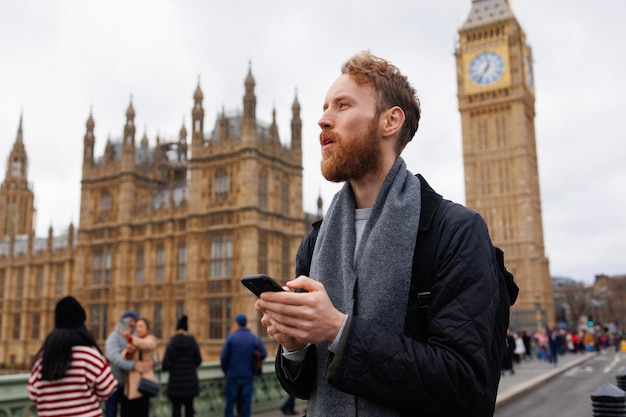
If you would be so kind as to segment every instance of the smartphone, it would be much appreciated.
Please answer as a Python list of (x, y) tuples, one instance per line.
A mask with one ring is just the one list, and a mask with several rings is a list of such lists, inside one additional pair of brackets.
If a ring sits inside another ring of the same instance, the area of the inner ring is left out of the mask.
[(246, 287), (258, 297), (262, 292), (269, 291), (277, 292), (285, 290), (279, 284), (266, 274), (255, 274), (241, 277), (241, 283)]
[(122, 327), (125, 329), (129, 329), (130, 325), (129, 327), (129, 322), (128, 318), (123, 318), (122, 321)]

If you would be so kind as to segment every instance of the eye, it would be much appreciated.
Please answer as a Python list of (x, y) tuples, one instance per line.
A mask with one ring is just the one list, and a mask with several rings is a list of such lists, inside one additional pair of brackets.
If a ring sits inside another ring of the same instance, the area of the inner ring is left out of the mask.
[(346, 102), (340, 102), (339, 104), (339, 108), (345, 108), (349, 106), (350, 105)]

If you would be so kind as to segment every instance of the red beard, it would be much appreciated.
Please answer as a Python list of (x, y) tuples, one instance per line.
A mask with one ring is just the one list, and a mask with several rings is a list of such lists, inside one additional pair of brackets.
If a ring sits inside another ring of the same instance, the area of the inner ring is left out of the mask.
[(354, 135), (355, 136), (346, 141), (339, 135), (331, 132), (322, 132), (323, 136), (329, 138), (335, 142), (333, 149), (322, 152), (321, 170), (322, 174), (328, 181), (337, 182), (350, 181), (348, 180), (359, 179), (367, 173), (376, 171), (380, 165), (380, 144), (377, 135), (377, 121), (375, 117), (365, 131)]

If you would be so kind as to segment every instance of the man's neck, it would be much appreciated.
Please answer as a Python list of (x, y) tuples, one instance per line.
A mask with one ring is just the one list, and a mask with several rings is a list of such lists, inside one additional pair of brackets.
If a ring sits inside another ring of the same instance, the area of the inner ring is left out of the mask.
[(358, 179), (354, 179), (349, 181), (355, 196), (356, 209), (369, 208), (373, 207), (379, 192), (386, 177), (396, 160), (385, 161), (383, 160), (381, 164), (380, 169), (375, 172), (368, 173)]

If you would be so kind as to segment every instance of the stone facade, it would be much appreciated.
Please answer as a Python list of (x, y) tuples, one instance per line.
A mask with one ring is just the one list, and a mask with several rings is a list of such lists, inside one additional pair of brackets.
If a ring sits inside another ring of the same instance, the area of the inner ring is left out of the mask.
[[(103, 156), (94, 157), (94, 119), (91, 114), (86, 122), (81, 185), (80, 222), (76, 231), (71, 225), (66, 235), (55, 238), (51, 229), (47, 239), (34, 238), (32, 221), (33, 206), (32, 192), (21, 212), (26, 216), (26, 227), (16, 229), (0, 243), (0, 362), (16, 366), (27, 365), (53, 326), (53, 311), (57, 300), (69, 293), (77, 297), (86, 309), (88, 326), (102, 344), (125, 310), (133, 309), (151, 321), (153, 333), (165, 344), (174, 332), (177, 318), (184, 313), (189, 316), (189, 330), (200, 343), (204, 360), (216, 360), (236, 314), (242, 312), (249, 316), (249, 325), (254, 332), (265, 335), (254, 307), (255, 297), (238, 282), (242, 275), (263, 272), (282, 282), (293, 277), (296, 251), (307, 228), (302, 202), (302, 166), (300, 106), (296, 97), (292, 105), (291, 138), (287, 144), (279, 139), (275, 109), (270, 124), (256, 119), (255, 81), (250, 70), (244, 82), (243, 112), (231, 114), (222, 111), (212, 131), (205, 129), (203, 95), (199, 84), (193, 96), (191, 133), (183, 126), (176, 140), (166, 141), (156, 138), (156, 145), (151, 147), (146, 136), (137, 142), (134, 122), (135, 110), (131, 102), (127, 110), (122, 139), (118, 141), (108, 139)], [(5, 187), (13, 178), (7, 174), (0, 196), (0, 202), (8, 201)], [(22, 142), (21, 123), (15, 148)], [(29, 195), (25, 180), (21, 186), (25, 197)], [(271, 353), (275, 347), (268, 341)]]

